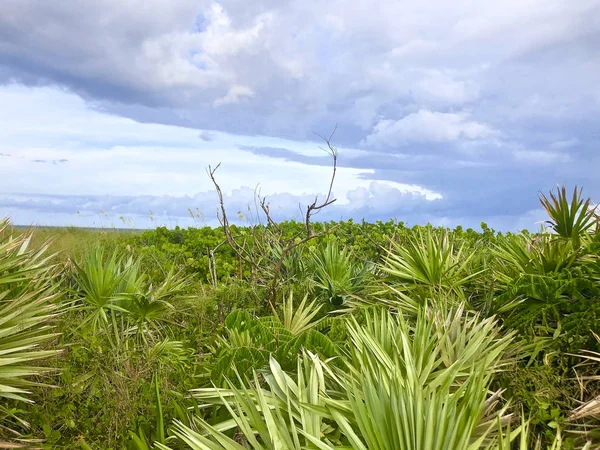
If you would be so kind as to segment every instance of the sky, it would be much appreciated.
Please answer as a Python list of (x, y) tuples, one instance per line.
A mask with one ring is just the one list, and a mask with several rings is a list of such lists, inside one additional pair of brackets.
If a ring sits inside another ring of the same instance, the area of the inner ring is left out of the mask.
[(600, 199), (600, 0), (471, 0), (373, 1), (201, 0), (81, 0), (74, 2), (3, 0), (0, 15), (0, 216), (9, 216), (16, 224), (135, 227), (216, 225), (217, 196), (205, 169), (222, 164), (216, 173), (230, 216), (243, 215), (242, 223), (259, 223), (255, 210), (257, 192), (266, 197), (277, 220), (302, 218), (302, 207), (327, 194), (332, 166), (319, 135), (329, 135), (337, 125), (333, 140), (340, 153), (333, 192), (337, 201), (318, 215), (317, 220), (389, 220), (477, 228), (482, 221), (499, 230), (536, 229), (545, 216), (536, 197), (560, 184), (583, 186), (585, 195)]

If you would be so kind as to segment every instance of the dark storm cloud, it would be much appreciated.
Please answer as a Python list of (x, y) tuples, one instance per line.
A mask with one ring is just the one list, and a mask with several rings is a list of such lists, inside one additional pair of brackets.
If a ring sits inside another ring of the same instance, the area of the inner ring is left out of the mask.
[[(0, 81), (39, 85), (56, 85), (80, 94), (94, 108), (133, 119), (236, 134), (261, 135), (319, 142), (313, 133), (327, 134), (337, 122), (336, 144), (361, 150), (340, 155), (340, 166), (369, 170), (362, 177), (418, 185), (443, 194), (444, 200), (412, 205), (412, 214), (459, 217), (503, 214), (518, 217), (537, 207), (536, 192), (561, 183), (583, 185), (591, 196), (600, 197), (598, 176), (600, 133), (600, 54), (597, 49), (600, 32), (600, 2), (592, 0), (546, 2), (539, 0), (496, 2), (463, 0), (456, 2), (432, 1), (413, 5), (384, 0), (374, 7), (371, 1), (293, 2), (223, 0), (218, 3), (188, 0), (164, 1), (102, 2), (87, 0), (74, 3), (4, 0), (0, 17)], [(282, 147), (240, 146), (251, 153), (309, 165), (330, 165), (328, 156), (305, 156)], [(394, 212), (367, 206), (352, 212), (372, 217)], [(142, 197), (126, 201), (134, 205), (158, 200)], [(205, 142), (214, 139), (213, 133), (203, 130), (198, 137)], [(60, 200), (47, 206), (61, 208)]]

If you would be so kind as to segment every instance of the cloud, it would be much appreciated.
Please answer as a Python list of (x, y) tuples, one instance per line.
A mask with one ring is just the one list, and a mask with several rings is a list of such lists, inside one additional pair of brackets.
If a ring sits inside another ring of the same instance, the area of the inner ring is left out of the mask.
[(54, 165), (67, 163), (69, 161), (66, 159), (56, 159), (52, 160), (42, 159), (34, 159), (30, 161), (34, 163), (42, 163), (46, 164), (49, 163)]
[(404, 143), (413, 141), (422, 142), (452, 142), (461, 139), (473, 140), (490, 138), (498, 133), (486, 124), (470, 120), (467, 113), (448, 113), (434, 112), (427, 110), (419, 110), (418, 112), (409, 114), (401, 119), (397, 120), (385, 119), (378, 122), (364, 141), (365, 146), (372, 145), (378, 147), (400, 145)]
[[(0, 194), (0, 208), (9, 212), (14, 222), (23, 225), (54, 225), (152, 228), (158, 226), (219, 226), (216, 216), (218, 204), (215, 192), (204, 192), (189, 196), (130, 196), (36, 195)], [(410, 225), (429, 222), (435, 225), (454, 227), (459, 225), (478, 229), (480, 222), (484, 221), (494, 229), (516, 231), (521, 229), (538, 230), (540, 221), (546, 218), (544, 211), (539, 208), (528, 210), (518, 215), (494, 213), (483, 218), (471, 215), (443, 215), (449, 211), (441, 205), (442, 199), (438, 197), (427, 201), (418, 191), (406, 192), (384, 183), (373, 182), (369, 185), (349, 191), (345, 202), (332, 204), (314, 219), (321, 221), (354, 219), (374, 221), (384, 217), (386, 221), (392, 218)], [(244, 187), (225, 195), (225, 204), (232, 223), (243, 225), (263, 223), (265, 218), (255, 211), (255, 189)], [(275, 220), (295, 218), (303, 221), (303, 215), (297, 204), (305, 205), (313, 201), (314, 196), (296, 196), (283, 193), (267, 197)]]
[(332, 162), (332, 158), (329, 156), (324, 154), (320, 156), (304, 155), (285, 148), (271, 147), (261, 147), (244, 145), (239, 147), (241, 149), (257, 155), (263, 155), (272, 158), (277, 158), (292, 162), (298, 162), (306, 164), (314, 165), (331, 166)]
[[(81, 0), (76, 6), (53, 2), (41, 4), (33, 0), (5, 0), (0, 20), (2, 77), (31, 85), (56, 84), (69, 88), (107, 110), (145, 121), (151, 115), (153, 121), (238, 133), (273, 135), (291, 138), (307, 138), (320, 127), (340, 123), (340, 138), (356, 143), (365, 138), (365, 130), (382, 119), (393, 120), (424, 108), (449, 113), (445, 108), (469, 103), (472, 120), (497, 129), (503, 121), (500, 105), (525, 111), (530, 107), (542, 115), (556, 114), (566, 118), (586, 100), (589, 108), (598, 108), (595, 78), (600, 58), (593, 52), (597, 26), (592, 19), (600, 10), (597, 0), (558, 1), (550, 5), (542, 0), (508, 1), (501, 6), (473, 0), (462, 0), (450, 7), (440, 0), (431, 1), (425, 6), (384, 1), (375, 9), (360, 0), (347, 9), (340, 0), (323, 5), (315, 0), (301, 3), (262, 1), (241, 3), (237, 0), (210, 1), (176, 0), (167, 4), (158, 0), (128, 2)], [(488, 102), (492, 100), (499, 114), (491, 114)], [(531, 103), (527, 97), (537, 96), (541, 100)]]
[(581, 144), (580, 140), (576, 138), (572, 138), (570, 139), (553, 142), (554, 143), (550, 144), (550, 148), (559, 150), (564, 149), (575, 147)]
[[(62, 221), (68, 216), (70, 225), (97, 225), (100, 220), (117, 222), (120, 217), (130, 218), (139, 226), (157, 226), (152, 221), (151, 216), (170, 219), (173, 224), (195, 224), (188, 211), (199, 211), (206, 225), (217, 226), (216, 212), (219, 205), (215, 191), (210, 191), (183, 196), (164, 195), (160, 196), (143, 195), (137, 196), (125, 196), (17, 194), (0, 194), (0, 209), (11, 211), (15, 223), (30, 225), (29, 217), (36, 217), (34, 224), (53, 225), (57, 217)], [(405, 186), (382, 182), (370, 182), (366, 186), (354, 188), (321, 212), (316, 220), (325, 221), (353, 218), (358, 219), (376, 220), (383, 214), (388, 217), (429, 211), (429, 204), (441, 200), (441, 195), (431, 193), (416, 186)], [(257, 190), (246, 186), (224, 194), (228, 214), (234, 223), (244, 224), (257, 223), (264, 219), (255, 210)], [(266, 197), (275, 220), (293, 219), (303, 220), (303, 213), (298, 207), (305, 209), (315, 198), (314, 194), (295, 195), (287, 193), (274, 193)], [(241, 211), (246, 219), (239, 220), (238, 216)]]
[[(600, 198), (599, 164), (600, 55), (597, 51), (599, 6), (598, 0), (509, 0), (499, 3), (470, 0), (402, 3), (384, 0), (374, 8), (370, 2), (355, 0), (350, 8), (342, 0), (293, 2), (266, 0), (243, 2), (239, 0), (107, 1), (80, 0), (76, 3), (3, 0), (0, 21), (0, 153), (9, 154), (0, 165), (0, 192), (130, 196), (189, 196), (212, 189), (204, 174), (205, 166), (223, 161), (220, 175), (227, 191), (261, 185), (264, 193), (299, 196), (323, 191), (330, 173), (330, 160), (317, 148), (321, 143), (314, 133), (327, 134), (339, 123), (334, 141), (340, 148), (338, 194), (366, 214), (383, 218), (394, 208), (367, 205), (386, 197), (372, 196), (371, 182), (389, 186), (415, 186), (443, 197), (405, 212), (413, 220), (472, 221), (491, 216), (507, 226), (538, 208), (535, 193), (561, 183), (583, 185), (592, 197)], [(59, 161), (67, 158), (68, 164), (33, 164), (31, 160)]]
[(431, 70), (425, 74), (424, 78), (417, 81), (411, 91), (413, 98), (417, 104), (437, 106), (445, 107), (443, 106), (461, 105), (475, 101), (479, 97), (480, 93), (479, 88), (476, 83), (468, 78), (462, 80), (458, 74), (459, 79), (455, 79), (452, 75), (438, 70)]
[(213, 133), (209, 131), (203, 130), (205, 131), (201, 131), (198, 136), (202, 141), (209, 142), (213, 141), (216, 137), (217, 136)]
[(569, 156), (565, 154), (555, 152), (551, 152), (531, 150), (519, 150), (514, 152), (514, 156), (516, 160), (530, 163), (539, 164), (550, 164), (559, 162), (563, 163), (569, 161)]
[(237, 85), (232, 86), (224, 97), (216, 99), (214, 103), (215, 106), (219, 106), (231, 104), (235, 104), (241, 101), (243, 98), (252, 97), (254, 96), (254, 92), (249, 87), (245, 86)]

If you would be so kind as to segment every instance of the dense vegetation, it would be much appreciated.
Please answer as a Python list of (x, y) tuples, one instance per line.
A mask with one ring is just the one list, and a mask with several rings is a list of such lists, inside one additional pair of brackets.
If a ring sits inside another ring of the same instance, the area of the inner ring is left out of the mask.
[[(539, 199), (550, 217), (539, 233), (500, 234), (482, 224), (482, 231), (405, 226), (401, 223), (314, 223), (310, 240), (302, 238), (306, 224), (294, 222), (247, 227), (156, 230), (140, 232), (58, 230), (54, 242), (39, 241), (45, 231), (21, 232), (4, 220), (0, 226), (0, 439), (2, 448), (165, 449), (467, 449), (597, 448), (600, 441), (600, 329), (600, 229), (597, 215), (578, 190), (569, 194), (564, 188)], [(242, 245), (229, 246), (227, 231)]]

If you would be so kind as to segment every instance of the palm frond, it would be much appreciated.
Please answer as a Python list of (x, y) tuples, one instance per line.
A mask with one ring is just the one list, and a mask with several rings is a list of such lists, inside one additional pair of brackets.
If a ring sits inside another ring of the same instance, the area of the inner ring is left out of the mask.
[(591, 208), (591, 199), (583, 199), (582, 194), (582, 189), (575, 187), (570, 200), (567, 192), (566, 186), (558, 187), (555, 194), (552, 190), (549, 194), (549, 198), (540, 192), (540, 201), (550, 218), (547, 223), (554, 232), (560, 237), (572, 240), (575, 246), (579, 247), (582, 237), (596, 225), (595, 208)]
[(465, 243), (456, 248), (451, 237), (445, 232), (439, 235), (428, 229), (424, 231), (419, 231), (416, 238), (404, 243), (393, 242), (384, 259), (381, 269), (383, 273), (387, 274), (392, 282), (398, 283), (409, 290), (417, 290), (424, 287), (429, 292), (462, 294), (462, 286), (481, 274), (484, 270), (469, 270), (469, 265), (475, 253), (468, 251)]
[(445, 315), (424, 307), (413, 322), (382, 309), (371, 311), (363, 324), (354, 318), (347, 319), (351, 346), (340, 368), (307, 352), (298, 358), (296, 377), (289, 376), (272, 356), (262, 378), (255, 372), (253, 382), (247, 383), (238, 375), (238, 384), (229, 381), (226, 389), (215, 388), (194, 390), (192, 394), (200, 403), (201, 408), (216, 407), (225, 408), (228, 417), (215, 423), (196, 416), (196, 430), (177, 422), (172, 433), (193, 449), (302, 449), (306, 448), (329, 449), (338, 448), (369, 449), (476, 449), (494, 442), (497, 423), (506, 424), (509, 419), (505, 414), (505, 407), (499, 407), (499, 394), (489, 395), (490, 377), (500, 366), (511, 338), (500, 336), (492, 320), (481, 321), (475, 314), (464, 317), (462, 309)]
[[(40, 385), (30, 377), (53, 371), (51, 367), (38, 365), (39, 361), (57, 354), (56, 350), (39, 348), (46, 342), (56, 336), (51, 323), (59, 311), (55, 303), (60, 296), (54, 292), (50, 282), (52, 267), (44, 253), (47, 244), (40, 249), (30, 249), (31, 234), (27, 233), (14, 236), (8, 233), (8, 221), (2, 220), (0, 226), (0, 399), (30, 402), (28, 395), (32, 386)], [(0, 407), (0, 426), (5, 427), (4, 420), (12, 415), (3, 403)]]

